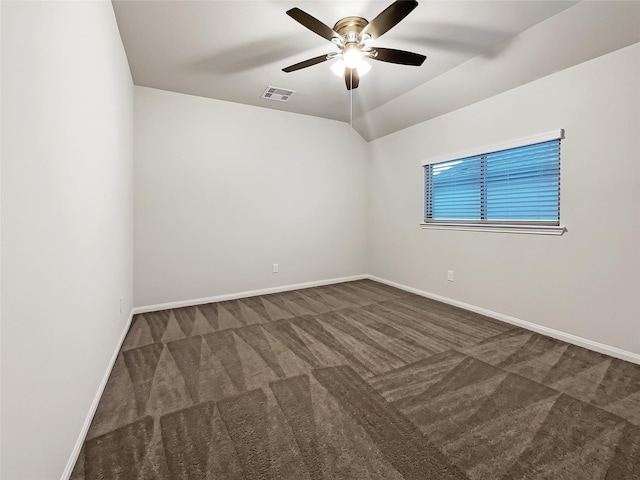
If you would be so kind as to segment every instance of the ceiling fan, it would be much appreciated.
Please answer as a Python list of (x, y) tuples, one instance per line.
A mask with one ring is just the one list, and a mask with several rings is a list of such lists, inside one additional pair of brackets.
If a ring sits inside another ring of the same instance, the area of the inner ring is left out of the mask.
[(338, 59), (331, 68), (337, 75), (344, 75), (347, 90), (358, 88), (360, 76), (366, 74), (371, 67), (363, 58), (404, 65), (421, 66), (427, 56), (407, 51), (377, 47), (373, 48), (368, 46), (368, 42), (379, 37), (395, 26), (418, 6), (418, 1), (397, 0), (383, 11), (370, 22), (361, 17), (353, 16), (342, 18), (331, 28), (309, 14), (298, 8), (289, 9), (286, 13), (295, 20), (318, 35), (328, 40), (338, 47), (339, 51), (321, 55), (287, 67), (282, 70), (288, 73), (321, 63), (328, 60)]

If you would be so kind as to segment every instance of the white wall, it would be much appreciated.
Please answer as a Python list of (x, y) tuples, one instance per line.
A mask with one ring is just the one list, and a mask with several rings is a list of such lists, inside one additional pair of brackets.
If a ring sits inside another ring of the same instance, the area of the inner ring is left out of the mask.
[[(366, 144), (346, 123), (140, 87), (136, 87), (135, 128), (135, 305), (142, 306), (342, 277), (366, 273)], [(272, 273), (273, 263), (279, 263), (280, 273)]]
[[(421, 290), (632, 352), (640, 353), (640, 140), (640, 44), (636, 44), (373, 142), (370, 169), (370, 242), (369, 273)], [(561, 149), (561, 222), (569, 231), (561, 237), (420, 229), (423, 197), (422, 159), (523, 137), (559, 128), (567, 130)], [(455, 271), (455, 283), (447, 282), (447, 270)]]
[[(2, 469), (0, 475), (5, 480), (48, 480), (60, 478), (79, 438), (83, 425), (132, 307), (133, 281), (133, 85), (110, 2), (2, 2), (2, 273)], [(123, 312), (118, 311), (120, 296), (124, 297)]]

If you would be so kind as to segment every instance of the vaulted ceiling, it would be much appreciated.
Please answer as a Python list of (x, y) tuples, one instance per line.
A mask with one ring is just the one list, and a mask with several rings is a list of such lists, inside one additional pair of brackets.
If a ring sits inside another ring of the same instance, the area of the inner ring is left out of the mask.
[[(331, 61), (290, 73), (283, 73), (282, 67), (337, 50), (334, 45), (304, 27), (284, 13), (291, 8), (298, 7), (329, 26), (345, 16), (360, 16), (372, 21), (392, 1), (230, 1), (113, 0), (113, 5), (135, 84), (149, 87), (349, 122), (368, 141), (475, 102), (590, 59), (640, 41), (640, 1), (542, 1), (538, 0), (490, 1), (421, 0), (417, 8), (395, 27), (374, 41), (371, 45), (417, 52), (428, 57), (420, 68), (372, 61), (372, 70), (361, 80), (358, 89), (347, 91), (344, 82), (330, 70)], [(287, 88), (296, 92), (287, 103), (262, 99), (261, 95), (268, 86)]]

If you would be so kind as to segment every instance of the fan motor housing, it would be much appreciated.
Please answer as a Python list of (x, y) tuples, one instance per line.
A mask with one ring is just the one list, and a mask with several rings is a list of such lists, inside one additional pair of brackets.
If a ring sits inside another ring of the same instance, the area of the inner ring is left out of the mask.
[(348, 42), (358, 41), (357, 37), (359, 36), (362, 31), (369, 23), (365, 18), (355, 16), (351, 16), (340, 19), (334, 26), (333, 30), (344, 38)]

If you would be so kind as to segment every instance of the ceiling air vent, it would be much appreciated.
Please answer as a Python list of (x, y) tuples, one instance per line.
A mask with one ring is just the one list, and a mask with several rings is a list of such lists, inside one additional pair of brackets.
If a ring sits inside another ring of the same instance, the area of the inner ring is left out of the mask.
[(278, 101), (287, 102), (291, 96), (295, 93), (295, 91), (287, 89), (276, 87), (269, 86), (264, 92), (261, 97), (262, 98), (270, 100), (274, 100)]

